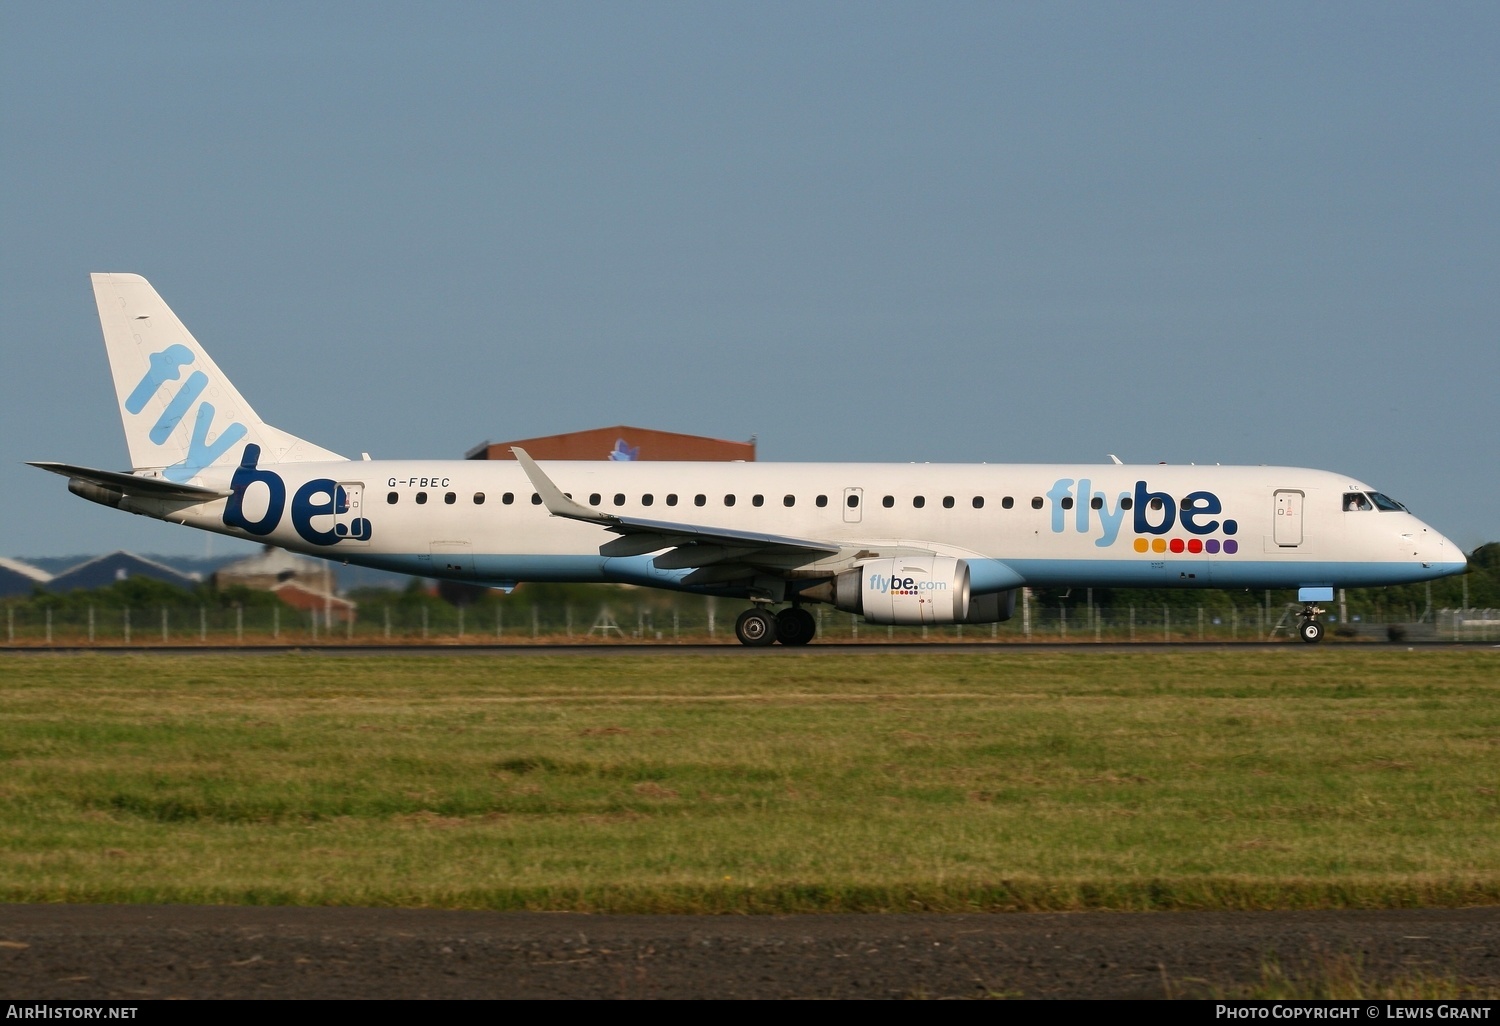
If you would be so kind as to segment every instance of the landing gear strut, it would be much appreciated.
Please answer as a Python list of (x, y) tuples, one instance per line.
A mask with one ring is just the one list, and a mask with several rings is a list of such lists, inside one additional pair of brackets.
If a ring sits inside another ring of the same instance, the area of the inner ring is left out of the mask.
[(1298, 627), (1298, 633), (1302, 641), (1309, 643), (1317, 643), (1322, 639), (1324, 632), (1323, 625), (1315, 618), (1326, 610), (1309, 603), (1304, 606), (1303, 618)]

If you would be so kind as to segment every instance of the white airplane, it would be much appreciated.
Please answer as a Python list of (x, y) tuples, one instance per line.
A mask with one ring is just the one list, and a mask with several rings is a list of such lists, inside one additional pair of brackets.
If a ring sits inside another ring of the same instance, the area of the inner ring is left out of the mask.
[(143, 277), (103, 272), (91, 277), (133, 468), (118, 473), (52, 462), (30, 464), (68, 477), (71, 492), (109, 507), (338, 561), (434, 578), (510, 587), (521, 581), (615, 582), (747, 599), (735, 632), (746, 645), (806, 644), (816, 631), (807, 603), (825, 602), (877, 624), (991, 623), (1011, 617), (1017, 588), (1029, 587), (1131, 587), (1296, 588), (1305, 607), (1299, 636), (1313, 643), (1324, 633), (1318, 615), (1337, 587), (1404, 584), (1460, 573), (1467, 563), (1459, 548), (1391, 499), (1354, 478), (1319, 470), (1279, 467), (1076, 465), (807, 464), (643, 462), (537, 462), (517, 447), (516, 462), (351, 460), (264, 423)]

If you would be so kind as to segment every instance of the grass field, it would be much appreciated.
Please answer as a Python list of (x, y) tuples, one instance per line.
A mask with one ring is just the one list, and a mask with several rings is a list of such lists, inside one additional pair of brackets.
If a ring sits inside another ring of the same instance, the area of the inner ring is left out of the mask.
[(1380, 907), (1500, 903), (1500, 653), (1289, 646), (1276, 650), (1162, 653), (1032, 652), (801, 655), (461, 656), (10, 656), (0, 664), (0, 900), (378, 905), (693, 912)]

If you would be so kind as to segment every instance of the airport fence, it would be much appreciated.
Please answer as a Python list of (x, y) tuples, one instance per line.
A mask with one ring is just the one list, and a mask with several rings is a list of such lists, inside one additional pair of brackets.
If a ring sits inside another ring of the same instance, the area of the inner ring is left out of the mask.
[[(202, 603), (44, 608), (22, 604), (5, 605), (1, 642), (12, 647), (65, 646), (135, 647), (184, 646), (501, 644), (632, 643), (671, 644), (735, 643), (733, 622), (746, 603), (688, 598), (678, 602), (625, 600), (600, 603), (507, 602), (466, 606), (443, 603), (364, 602), (356, 609), (297, 609), (282, 605), (224, 606)], [(1138, 643), (1244, 642), (1294, 639), (1299, 607), (1173, 608), (1167, 605), (1071, 606), (1018, 602), (1015, 616), (1005, 623), (902, 627), (868, 623), (863, 617), (813, 605), (820, 640), (847, 643), (995, 642)], [(1442, 609), (1420, 620), (1325, 619), (1330, 640), (1437, 641), (1500, 641), (1500, 609)]]

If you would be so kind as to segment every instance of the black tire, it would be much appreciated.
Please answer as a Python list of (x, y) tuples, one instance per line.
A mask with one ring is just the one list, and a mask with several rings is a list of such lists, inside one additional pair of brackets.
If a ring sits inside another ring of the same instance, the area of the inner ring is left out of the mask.
[(753, 607), (741, 613), (736, 622), (735, 627), (736, 636), (742, 644), (755, 647), (773, 645), (777, 638), (777, 622), (775, 616), (760, 608)]
[(798, 607), (793, 607), (783, 610), (776, 615), (776, 627), (777, 639), (781, 644), (789, 646), (807, 645), (814, 638), (817, 626), (815, 618), (805, 609)]
[(1324, 632), (1323, 626), (1317, 620), (1305, 620), (1299, 626), (1299, 635), (1305, 643), (1317, 643), (1322, 639)]

